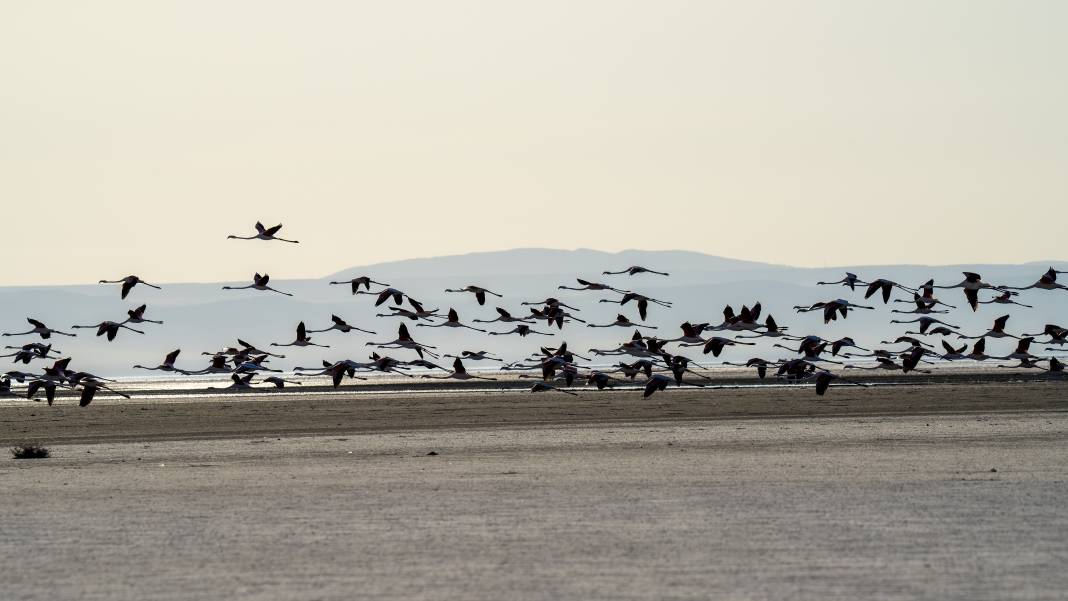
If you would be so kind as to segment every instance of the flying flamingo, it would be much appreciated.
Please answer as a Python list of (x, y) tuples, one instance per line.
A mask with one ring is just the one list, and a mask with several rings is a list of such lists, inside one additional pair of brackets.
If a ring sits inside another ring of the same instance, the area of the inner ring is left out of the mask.
[(649, 302), (655, 303), (661, 306), (670, 308), (672, 303), (656, 299), (634, 292), (628, 291), (619, 300), (603, 299), (598, 302), (605, 303), (614, 303), (624, 305), (633, 300), (637, 302), (640, 317), (644, 322), (647, 318), (647, 313)]
[(331, 320), (333, 321), (333, 325), (327, 328), (318, 330), (307, 330), (307, 333), (318, 333), (336, 330), (344, 333), (348, 333), (353, 331), (357, 331), (369, 334), (376, 334), (376, 332), (362, 329), (354, 326), (352, 326), (336, 315), (331, 315)]
[(1058, 271), (1051, 267), (1037, 282), (1029, 286), (1021, 287), (1002, 286), (1003, 290), (1021, 290), (1035, 289), (1052, 290), (1059, 289), (1068, 290), (1068, 286), (1056, 282)]
[(423, 358), (424, 353), (436, 359), (440, 357), (428, 349), (435, 349), (436, 347), (415, 342), (411, 336), (406, 325), (401, 323), (398, 329), (398, 336), (395, 340), (386, 342), (367, 342), (366, 345), (386, 349), (404, 348), (416, 351), (420, 358)]
[(257, 234), (245, 237), (234, 235), (229, 235), (227, 239), (252, 240), (257, 239), (267, 241), (274, 240), (291, 243), (299, 243), (295, 240), (288, 240), (274, 236), (282, 227), (282, 223), (270, 228), (265, 228), (261, 222), (257, 221), (255, 227)]
[(142, 305), (134, 309), (127, 311), (128, 317), (123, 323), (137, 323), (135, 324), (146, 323), (163, 324), (163, 321), (153, 320), (144, 318), (144, 314), (147, 308), (147, 305), (143, 304)]
[(72, 328), (77, 329), (97, 329), (96, 336), (101, 336), (106, 334), (107, 339), (109, 342), (115, 339), (120, 328), (123, 328), (140, 334), (144, 334), (144, 332), (130, 327), (122, 323), (110, 321), (104, 321), (93, 325), (73, 325)]
[(501, 299), (502, 295), (481, 287), (473, 285), (469, 285), (460, 289), (445, 289), (445, 292), (454, 293), (470, 292), (474, 294), (479, 305), (484, 305), (486, 300), (486, 294), (490, 294)]
[(494, 356), (488, 351), (475, 351), (463, 350), (460, 356), (445, 354), (444, 357), (455, 358), (462, 358), (471, 361), (475, 361), (488, 360), (492, 361), (503, 362), (501, 358)]
[(166, 355), (163, 363), (156, 367), (147, 367), (140, 365), (134, 365), (133, 368), (148, 370), (153, 370), (170, 372), (189, 373), (185, 371), (177, 368), (173, 365), (181, 351), (179, 348)]
[(587, 327), (603, 328), (612, 327), (624, 327), (628, 328), (633, 327), (637, 328), (642, 327), (652, 329), (657, 329), (657, 327), (643, 324), (639, 324), (632, 322), (625, 316), (621, 314), (618, 314), (614, 322), (606, 324), (586, 324)]
[(851, 290), (855, 290), (855, 285), (867, 286), (869, 283), (859, 280), (857, 275), (846, 271), (846, 275), (840, 280), (832, 282), (822, 282), (824, 281), (817, 282), (817, 285), (841, 285), (850, 287)]
[(933, 286), (933, 288), (944, 289), (962, 288), (969, 304), (972, 308), (973, 312), (977, 310), (978, 304), (978, 290), (983, 289), (997, 288), (988, 283), (982, 281), (980, 274), (973, 272), (963, 272), (965, 279), (958, 284), (950, 286)]
[(499, 317), (492, 320), (487, 320), (473, 319), (472, 321), (476, 323), (493, 323), (497, 322), (508, 323), (512, 323), (516, 322), (521, 323), (533, 323), (530, 318), (520, 318), (514, 317), (506, 310), (497, 306), (496, 311), (499, 315)]
[(49, 328), (41, 321), (31, 318), (27, 318), (27, 322), (34, 327), (29, 331), (18, 333), (3, 333), (2, 336), (16, 336), (37, 334), (43, 339), (49, 339), (52, 334), (57, 334), (72, 337), (77, 335), (73, 333), (68, 333)]
[(290, 380), (275, 376), (270, 376), (265, 378), (264, 378), (263, 382), (273, 384), (276, 388), (283, 389), (287, 383), (289, 384), (302, 385), (301, 381)]
[(504, 332), (488, 332), (489, 335), (502, 335), (517, 334), (522, 337), (524, 337), (530, 334), (534, 334), (552, 336), (551, 333), (542, 332), (531, 329), (530, 326), (520, 323), (514, 329)]
[(865, 300), (869, 298), (880, 291), (884, 304), (888, 303), (893, 289), (897, 288), (915, 294), (916, 290), (907, 287), (893, 281), (880, 278), (869, 283), (864, 296)]
[(912, 320), (891, 320), (891, 323), (903, 324), (912, 323), (920, 323), (919, 334), (925, 334), (930, 327), (935, 324), (941, 324), (951, 328), (959, 328), (960, 326), (953, 325), (935, 318), (925, 316)]
[(361, 276), (350, 280), (342, 281), (334, 281), (328, 282), (332, 285), (339, 285), (350, 284), (352, 293), (354, 296), (362, 285), (368, 293), (370, 290), (370, 284), (374, 284), (388, 288), (390, 285), (372, 280), (369, 276)]
[(563, 285), (558, 286), (558, 289), (577, 291), (583, 291), (587, 290), (594, 291), (603, 291), (607, 290), (623, 294), (623, 291), (608, 285), (600, 283), (588, 281), (577, 277), (576, 280), (582, 287), (571, 287)]
[(416, 325), (422, 327), (439, 327), (462, 328), (470, 329), (476, 331), (485, 333), (486, 330), (474, 327), (464, 324), (459, 321), (458, 314), (453, 308), (450, 308), (448, 314), (447, 320), (438, 324), (426, 324), (420, 323)]
[(986, 337), (997, 338), (1006, 338), (1004, 337), (1019, 339), (1019, 337), (1006, 333), (1004, 329), (1010, 316), (1007, 314), (996, 319), (992, 328), (985, 333), (978, 336), (967, 336), (962, 334), (958, 334), (958, 337), (964, 339), (981, 339)]
[(266, 273), (261, 276), (259, 273), (255, 273), (252, 284), (245, 286), (237, 287), (227, 286), (223, 286), (222, 289), (227, 290), (231, 290), (254, 289), (260, 291), (271, 291), (288, 296), (293, 296), (292, 294), (280, 291), (270, 287), (268, 284), (271, 277)]
[(985, 301), (978, 301), (978, 304), (999, 304), (1016, 305), (1028, 308), (1033, 308), (1033, 306), (1021, 303), (1013, 299), (1012, 296), (1018, 294), (1005, 289), (1000, 295), (999, 295)]
[(602, 274), (607, 275), (614, 275), (625, 274), (633, 276), (642, 273), (650, 273), (665, 276), (669, 276), (669, 273), (657, 271), (640, 266), (632, 266), (620, 271), (603, 271)]
[(108, 283), (106, 284), (118, 283), (122, 283), (121, 292), (121, 298), (125, 299), (132, 288), (138, 284), (142, 284), (157, 289), (161, 289), (161, 287), (147, 282), (134, 275), (130, 275), (121, 279), (112, 281), (104, 280), (99, 280), (99, 283)]
[(453, 371), (447, 375), (441, 376), (435, 376), (427, 374), (422, 375), (423, 378), (438, 379), (445, 379), (468, 380), (472, 379), (491, 380), (495, 380), (497, 378), (477, 376), (469, 374), (460, 358), (455, 358), (453, 365)]
[(296, 337), (294, 341), (290, 343), (280, 344), (282, 343), (271, 343), (270, 346), (297, 346), (301, 347), (310, 346), (315, 346), (325, 348), (329, 348), (329, 345), (322, 345), (311, 342), (311, 338), (307, 334), (306, 328), (303, 321), (300, 321), (296, 329)]

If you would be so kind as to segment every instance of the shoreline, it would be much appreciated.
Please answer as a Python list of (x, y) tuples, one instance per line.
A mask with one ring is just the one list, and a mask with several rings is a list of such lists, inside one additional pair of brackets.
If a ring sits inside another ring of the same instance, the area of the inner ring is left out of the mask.
[(33, 440), (48, 444), (105, 443), (163, 440), (199, 440), (356, 434), (360, 433), (598, 425), (755, 419), (917, 416), (1051, 412), (1068, 412), (1068, 401), (1062, 381), (1039, 381), (1009, 383), (896, 385), (862, 389), (850, 386), (832, 387), (824, 397), (816, 396), (810, 385), (757, 388), (670, 388), (643, 400), (640, 390), (583, 390), (579, 397), (551, 391), (537, 394), (521, 391), (489, 391), (474, 389), (454, 389), (445, 394), (400, 392), (394, 393), (345, 391), (319, 396), (260, 394), (256, 392), (161, 400), (150, 397), (128, 400), (99, 399), (85, 409), (60, 398), (54, 406), (22, 401), (0, 407), (0, 447)]

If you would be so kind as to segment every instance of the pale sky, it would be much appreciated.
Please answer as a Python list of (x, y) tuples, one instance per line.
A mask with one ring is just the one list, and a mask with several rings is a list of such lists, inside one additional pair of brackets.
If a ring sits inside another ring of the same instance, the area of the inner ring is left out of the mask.
[[(1066, 259), (1065, 202), (1068, 181), (1068, 2), (933, 1), (677, 2), (668, 1), (300, 2), (229, 1), (31, 2), (2, 0), (0, 7), (0, 202), (3, 208), (0, 284), (85, 283), (135, 272), (150, 281), (245, 280), (257, 269), (278, 278), (315, 277), (350, 266), (395, 259), (517, 247), (687, 249), (738, 258), (810, 266), (873, 263), (971, 263)], [(225, 240), (226, 234), (248, 234), (258, 219), (303, 242), (298, 246)]]

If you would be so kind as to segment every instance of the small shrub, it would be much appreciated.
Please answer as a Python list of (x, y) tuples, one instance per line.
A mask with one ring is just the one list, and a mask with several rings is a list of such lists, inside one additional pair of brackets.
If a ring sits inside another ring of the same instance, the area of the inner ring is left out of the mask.
[(25, 443), (11, 448), (11, 453), (15, 459), (25, 459), (50, 458), (50, 450), (46, 447), (33, 443)]

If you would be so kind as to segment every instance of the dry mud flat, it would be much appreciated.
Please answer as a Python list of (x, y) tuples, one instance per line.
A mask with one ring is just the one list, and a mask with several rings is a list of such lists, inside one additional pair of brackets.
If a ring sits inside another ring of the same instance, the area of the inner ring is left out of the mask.
[[(1061, 599), (1068, 588), (1068, 511), (1068, 414), (1058, 385), (926, 389), (917, 401), (906, 388), (868, 390), (829, 397), (816, 406), (808, 394), (763, 401), (746, 391), (711, 404), (683, 391), (643, 401), (632, 394), (576, 399), (563, 395), (490, 398), (449, 395), (416, 399), (350, 399), (316, 405), (311, 414), (336, 414), (337, 422), (302, 421), (289, 400), (248, 400), (202, 415), (212, 403), (173, 403), (175, 413), (156, 412), (156, 427), (147, 418), (138, 403), (92, 406), (80, 433), (51, 421), (19, 421), (18, 411), (48, 414), (45, 407), (3, 408), (4, 432), (21, 423), (56, 441), (52, 460), (0, 460), (0, 598), (23, 599), (708, 599)], [(357, 425), (376, 405), (416, 420), (410, 428), (383, 415)], [(869, 393), (897, 395), (900, 411), (865, 405)], [(646, 406), (683, 412), (681, 417), (634, 413)]]

